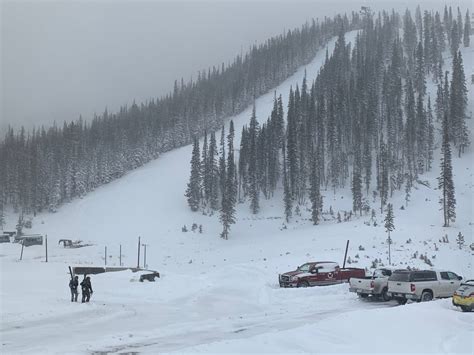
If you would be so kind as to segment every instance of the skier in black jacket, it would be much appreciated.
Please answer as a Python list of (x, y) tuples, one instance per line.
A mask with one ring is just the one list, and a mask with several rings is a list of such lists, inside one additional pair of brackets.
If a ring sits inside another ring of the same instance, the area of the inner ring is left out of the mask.
[(89, 302), (90, 298), (90, 297), (93, 292), (91, 284), (90, 278), (88, 275), (80, 284), (82, 288), (82, 303), (87, 302)]
[(75, 276), (74, 278), (70, 280), (69, 285), (69, 286), (71, 293), (71, 302), (77, 302), (78, 295), (78, 291), (77, 289), (79, 284), (78, 280), (78, 276)]

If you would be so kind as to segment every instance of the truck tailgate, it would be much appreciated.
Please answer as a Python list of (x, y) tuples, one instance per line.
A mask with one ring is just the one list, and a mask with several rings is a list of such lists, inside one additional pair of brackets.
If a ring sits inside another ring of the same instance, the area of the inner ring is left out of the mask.
[(403, 294), (412, 293), (410, 287), (410, 282), (398, 281), (389, 281), (388, 284), (388, 292), (393, 293), (399, 293)]
[(371, 282), (373, 281), (370, 277), (369, 279), (355, 278), (351, 278), (350, 281), (350, 287), (353, 288), (358, 289), (367, 290), (371, 289)]

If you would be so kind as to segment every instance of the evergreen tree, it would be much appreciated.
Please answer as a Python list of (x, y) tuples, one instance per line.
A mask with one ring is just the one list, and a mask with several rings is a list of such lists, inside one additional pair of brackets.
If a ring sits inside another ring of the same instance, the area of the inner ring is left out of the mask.
[(414, 66), (413, 63), (413, 54), (415, 50), (417, 43), (417, 37), (416, 26), (412, 19), (409, 9), (408, 8), (405, 12), (403, 20), (403, 41), (405, 52), (408, 58), (408, 64), (410, 72), (412, 72)]
[(452, 139), (454, 143), (458, 148), (459, 156), (463, 153), (465, 148), (470, 144), (468, 129), (465, 121), (466, 117), (467, 99), (467, 91), (463, 65), (461, 52), (460, 51), (453, 57), (453, 65), (449, 106), (450, 110), (450, 126), (452, 130)]
[(197, 211), (199, 208), (201, 200), (201, 167), (199, 147), (199, 143), (197, 138), (194, 138), (192, 154), (191, 163), (191, 173), (185, 196), (187, 197), (188, 204), (192, 211)]
[(433, 158), (434, 144), (434, 131), (433, 116), (430, 97), (428, 97), (427, 114), (428, 133), (427, 134), (427, 144), (426, 163), (426, 167), (428, 171), (431, 170)]
[(207, 132), (205, 132), (204, 137), (203, 146), (201, 152), (202, 155), (201, 166), (202, 190), (204, 198), (205, 203), (209, 203), (211, 191), (211, 174), (209, 161), (208, 156), (209, 153), (208, 146)]
[(384, 221), (384, 225), (385, 229), (388, 234), (388, 238), (387, 241), (389, 249), (389, 253), (388, 255), (389, 261), (389, 265), (391, 265), (391, 249), (390, 247), (392, 243), (392, 240), (390, 234), (395, 228), (394, 223), (394, 219), (393, 206), (390, 202), (387, 206), (386, 215)]
[(292, 196), (289, 181), (287, 168), (287, 164), (286, 149), (284, 144), (283, 147), (283, 179), (284, 197), (285, 219), (287, 223), (289, 222), (292, 215)]
[(210, 175), (210, 197), (209, 195), (210, 202), (210, 206), (212, 210), (218, 210), (219, 190), (219, 170), (216, 159), (217, 155), (217, 147), (215, 133), (216, 132), (212, 132), (210, 137), (209, 152), (208, 156)]
[(470, 19), (469, 10), (466, 11), (466, 12), (464, 28), (463, 35), (463, 41), (464, 47), (469, 47), (470, 43), (471, 24)]
[(449, 223), (455, 220), (455, 208), (456, 204), (452, 169), (450, 144), (449, 139), (448, 126), (449, 124), (447, 115), (445, 112), (442, 128), (442, 149), (441, 153), (442, 155), (440, 168), (441, 167), (440, 175), (438, 178), (438, 188), (442, 191), (442, 195), (440, 199), (440, 203), (442, 207), (444, 220), (444, 227), (449, 227)]
[(317, 159), (317, 155), (313, 152), (312, 156), (310, 178), (310, 195), (312, 220), (314, 225), (319, 224), (320, 219), (320, 215), (322, 208), (322, 199), (320, 191), (319, 163)]
[(459, 232), (456, 239), (456, 243), (457, 243), (460, 250), (463, 248), (465, 241), (464, 237), (461, 232)]
[(226, 170), (227, 174), (225, 184), (225, 192), (222, 198), (221, 216), (220, 217), (223, 228), (221, 235), (222, 238), (227, 240), (231, 225), (235, 223), (235, 207), (237, 195), (237, 188), (236, 173), (234, 157), (234, 149), (233, 145), (234, 133), (234, 127), (232, 119), (230, 123), (229, 133), (227, 137), (228, 147), (227, 168)]
[(287, 177), (289, 181), (291, 195), (292, 199), (296, 199), (298, 176), (297, 178), (298, 170), (298, 152), (297, 148), (298, 146), (297, 142), (298, 138), (297, 131), (297, 119), (296, 102), (295, 95), (291, 87), (290, 88), (287, 117), (286, 151), (287, 155)]
[(258, 122), (256, 116), (256, 108), (254, 103), (251, 117), (249, 127), (249, 168), (248, 172), (249, 178), (249, 187), (250, 207), (253, 214), (257, 214), (259, 211), (259, 190), (257, 170), (258, 169), (257, 162), (257, 139), (259, 132), (259, 127)]
[(388, 157), (388, 153), (386, 148), (386, 144), (384, 143), (382, 137), (381, 142), (379, 161), (379, 190), (381, 202), (381, 214), (388, 198), (389, 184), (388, 178), (389, 174), (389, 168), (388, 166), (389, 162)]
[(458, 52), (460, 39), (460, 35), (458, 32), (458, 26), (456, 22), (456, 20), (454, 20), (451, 28), (450, 39), (450, 47), (452, 56), (456, 56), (454, 55)]
[(416, 52), (415, 76), (415, 82), (414, 80), (416, 92), (423, 97), (426, 93), (426, 88), (425, 69), (425, 65), (423, 49), (421, 42), (419, 42)]
[(352, 184), (353, 206), (353, 210), (356, 214), (358, 210), (362, 216), (362, 182), (360, 168), (356, 166), (355, 166), (353, 171)]
[(222, 197), (225, 193), (225, 183), (227, 174), (226, 173), (226, 169), (225, 142), (225, 135), (224, 126), (222, 126), (221, 133), (220, 141), (219, 162), (219, 186), (221, 195)]

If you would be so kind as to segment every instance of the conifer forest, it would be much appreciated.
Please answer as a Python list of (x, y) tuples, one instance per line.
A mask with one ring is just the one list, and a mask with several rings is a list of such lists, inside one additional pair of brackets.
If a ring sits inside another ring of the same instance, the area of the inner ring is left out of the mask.
[[(361, 26), (353, 46), (346, 44), (344, 34), (350, 30), (345, 22), (338, 22), (338, 37), (333, 54), (326, 57), (323, 67), (315, 77), (305, 77), (300, 85), (290, 90), (287, 107), (283, 107), (282, 97), (275, 97), (273, 108), (268, 117), (257, 118), (254, 110), (247, 126), (243, 127), (238, 158), (225, 155), (225, 131), (221, 131), (220, 150), (216, 146), (215, 133), (210, 133), (210, 145), (206, 133), (200, 159), (198, 141), (195, 139), (191, 167), (191, 177), (186, 194), (190, 208), (194, 211), (220, 211), (225, 237), (233, 221), (235, 203), (247, 202), (252, 213), (257, 214), (260, 209), (259, 200), (273, 198), (277, 190), (281, 190), (286, 221), (290, 221), (295, 210), (310, 206), (312, 223), (319, 224), (324, 203), (323, 192), (327, 196), (342, 188), (351, 187), (354, 207), (350, 213), (367, 215), (373, 207), (384, 211), (388, 199), (396, 190), (405, 193), (408, 204), (411, 189), (417, 182), (420, 174), (430, 171), (435, 163), (433, 153), (438, 136), (442, 137), (441, 174), (439, 178), (440, 200), (445, 226), (455, 219), (455, 207), (454, 186), (452, 181), (451, 144), (459, 157), (470, 143), (466, 120), (467, 90), (460, 45), (469, 46), (470, 18), (467, 11), (464, 24), (459, 8), (457, 19), (453, 18), (452, 9), (446, 7), (443, 15), (426, 11), (422, 14), (418, 6), (414, 19), (408, 10), (403, 14), (383, 12), (376, 15), (369, 12), (363, 13), (357, 24)], [(449, 47), (452, 56), (451, 71), (443, 71), (443, 51)], [(427, 80), (437, 84), (436, 96), (427, 95)], [(234, 134), (231, 130), (226, 138), (230, 150)], [(441, 128), (439, 135), (435, 128), (437, 122)], [(377, 206), (370, 203), (378, 200)]]

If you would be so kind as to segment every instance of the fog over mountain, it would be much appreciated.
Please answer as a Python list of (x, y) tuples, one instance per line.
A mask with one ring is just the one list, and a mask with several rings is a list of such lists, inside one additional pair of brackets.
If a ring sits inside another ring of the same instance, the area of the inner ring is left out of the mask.
[[(196, 77), (198, 71), (223, 62), (227, 63), (254, 43), (260, 43), (269, 37), (298, 26), (313, 18), (332, 16), (343, 8), (348, 12), (359, 9), (363, 4), (376, 10), (383, 8), (388, 1), (352, 1), (348, 0), (320, 1), (301, 0), (291, 1), (133, 1), (47, 1), (0, 1), (1, 25), (1, 45), (0, 132), (10, 125), (17, 128), (23, 125), (29, 128), (75, 119), (82, 115), (85, 120), (107, 108), (114, 112), (122, 105), (163, 95), (171, 90), (175, 79)], [(445, 3), (452, 6), (472, 7), (472, 1), (435, 1), (441, 8)], [(412, 0), (396, 1), (398, 8), (413, 8), (417, 5)], [(433, 1), (419, 1), (421, 6), (428, 4), (433, 8)]]

